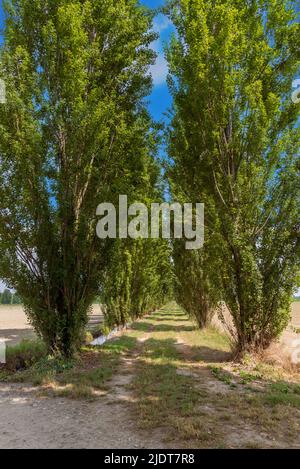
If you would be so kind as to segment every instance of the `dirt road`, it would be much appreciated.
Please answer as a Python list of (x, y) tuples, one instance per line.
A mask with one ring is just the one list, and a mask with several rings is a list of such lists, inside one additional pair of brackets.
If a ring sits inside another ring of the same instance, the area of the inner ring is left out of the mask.
[[(120, 362), (94, 400), (69, 398), (44, 393), (42, 388), (18, 384), (0, 383), (0, 413), (1, 417), (0, 448), (204, 448), (300, 448), (300, 409), (296, 404), (297, 395), (289, 402), (290, 396), (284, 392), (286, 388), (293, 385), (290, 380), (283, 382), (281, 377), (277, 384), (280, 401), (274, 403), (274, 390), (270, 391), (270, 384), (267, 376), (252, 375), (230, 361), (229, 342), (214, 330), (200, 332), (189, 320), (183, 312), (174, 307), (163, 309), (138, 321), (119, 338), (113, 340), (111, 349), (106, 349), (106, 354), (115, 352), (122, 341), (129, 346), (121, 355)], [(294, 408), (289, 403), (294, 401)]]
[(130, 411), (129, 404), (132, 399), (127, 387), (133, 378), (135, 361), (138, 354), (136, 350), (133, 354), (123, 357), (117, 371), (109, 381), (107, 389), (100, 392), (96, 402), (83, 399), (56, 398), (40, 395), (40, 388), (24, 384), (0, 383), (0, 412), (1, 418), (0, 441), (0, 449), (45, 449), (62, 448), (78, 449), (82, 448), (86, 449), (167, 448), (172, 444), (162, 444), (162, 433), (158, 431), (149, 432), (137, 429), (134, 416)]

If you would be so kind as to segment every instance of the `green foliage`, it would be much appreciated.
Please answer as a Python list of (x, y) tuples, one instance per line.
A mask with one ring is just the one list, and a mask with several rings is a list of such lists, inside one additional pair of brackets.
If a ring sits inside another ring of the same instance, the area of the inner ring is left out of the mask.
[(129, 240), (124, 241), (118, 240), (114, 245), (110, 264), (107, 273), (106, 280), (103, 287), (103, 302), (105, 305), (105, 316), (106, 322), (111, 328), (115, 325), (123, 325), (159, 307), (163, 304), (171, 297), (172, 293), (173, 277), (170, 262), (171, 251), (167, 243), (156, 240), (149, 239), (143, 240), (141, 239), (133, 241)]
[(22, 303), (21, 300), (21, 299), (17, 293), (12, 293), (10, 290), (6, 289), (1, 293), (0, 294), (0, 304), (7, 305), (11, 304), (14, 305), (18, 305)]
[(107, 273), (107, 280), (104, 286), (104, 290), (103, 301), (105, 305), (105, 309), (104, 312), (107, 325), (111, 327), (115, 325), (120, 325), (124, 326), (128, 321), (130, 317), (131, 305), (130, 284), (131, 286), (132, 272), (131, 255), (129, 251), (125, 249), (122, 249), (121, 242), (117, 241), (118, 247), (114, 245), (113, 254), (109, 270)]
[[(300, 236), (299, 231), (299, 152), (300, 130), (298, 123), (300, 106), (292, 102), (292, 83), (300, 69), (300, 26), (297, 20), (296, 1), (273, 0), (245, 2), (241, 0), (218, 0), (214, 2), (183, 0), (179, 2), (170, 2), (168, 12), (177, 30), (166, 52), (170, 68), (169, 84), (174, 100), (174, 112), (168, 135), (168, 149), (171, 162), (168, 173), (174, 199), (202, 202), (206, 205), (206, 236), (209, 240), (204, 249), (203, 262), (198, 268), (191, 257), (189, 272), (198, 271), (201, 279), (205, 267), (209, 281), (216, 274), (221, 296), (231, 313), (237, 334), (237, 347), (239, 352), (265, 347), (284, 329), (289, 319), (292, 294), (298, 281)], [(212, 270), (204, 260), (210, 258), (214, 260)], [(216, 248), (212, 258), (210, 246)]]
[(299, 384), (291, 384), (284, 382), (275, 382), (271, 384), (270, 383), (268, 391), (264, 397), (266, 403), (272, 406), (279, 405), (287, 405), (296, 407), (300, 407), (300, 388)]
[(31, 367), (41, 359), (45, 359), (47, 355), (47, 350), (44, 343), (41, 341), (35, 341), (23, 340), (18, 344), (14, 346), (8, 346), (6, 350), (6, 362), (5, 367), (8, 371), (13, 372), (23, 370)]
[(235, 387), (235, 384), (232, 382), (232, 378), (228, 372), (223, 371), (220, 367), (212, 366), (210, 368), (214, 376), (220, 381), (226, 384), (231, 387)]
[[(0, 276), (19, 293), (30, 321), (51, 352), (58, 350), (69, 357), (80, 346), (82, 333), (87, 322), (89, 308), (97, 294), (109, 264), (107, 240), (99, 240), (96, 236), (96, 206), (102, 202), (116, 202), (118, 193), (131, 194), (133, 188), (155, 183), (150, 168), (155, 145), (151, 122), (146, 111), (143, 99), (151, 90), (151, 79), (147, 74), (149, 65), (153, 62), (154, 54), (148, 47), (156, 35), (150, 32), (152, 17), (136, 0), (83, 0), (64, 1), (12, 0), (5, 3), (6, 24), (4, 32), (4, 43), (1, 47), (0, 76), (6, 82), (7, 102), (0, 107)], [(128, 301), (126, 291), (119, 300), (120, 315)], [(130, 269), (130, 256), (123, 253), (127, 260), (126, 269)]]
[(17, 305), (23, 304), (22, 303), (22, 301), (19, 295), (17, 294), (19, 293), (13, 293), (12, 298), (12, 304)]
[(1, 294), (1, 304), (6, 305), (12, 304), (13, 295), (12, 294), (10, 290), (6, 289)]
[[(101, 301), (105, 306), (105, 319), (109, 328), (125, 324), (159, 307), (171, 298), (173, 291), (173, 274), (171, 264), (172, 250), (168, 240), (139, 238), (135, 240), (129, 239), (119, 239), (111, 241), (106, 253), (107, 262), (101, 287)], [(137, 201), (145, 204), (150, 209), (151, 202), (161, 203), (163, 199), (163, 188), (161, 182), (160, 169), (153, 156), (156, 155), (158, 140), (156, 131), (147, 135), (145, 131), (136, 133), (132, 145), (136, 145), (136, 151), (143, 155), (138, 164), (135, 160), (131, 169), (132, 181), (129, 179), (131, 186), (124, 189), (123, 193), (130, 194), (128, 201), (129, 204)], [(149, 157), (149, 149), (152, 157)]]
[(218, 284), (218, 279), (215, 273), (213, 260), (214, 258), (207, 255), (209, 251), (207, 247), (201, 250), (189, 251), (185, 249), (185, 242), (177, 240), (174, 244), (173, 255), (176, 280), (175, 289), (176, 300), (179, 305), (183, 307), (190, 317), (195, 319), (200, 329), (207, 327), (210, 323), (218, 305), (220, 299), (220, 290), (217, 288)]

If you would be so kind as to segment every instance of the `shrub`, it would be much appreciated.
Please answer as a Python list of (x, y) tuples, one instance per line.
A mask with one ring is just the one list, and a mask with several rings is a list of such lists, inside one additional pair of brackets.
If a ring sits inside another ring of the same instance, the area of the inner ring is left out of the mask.
[(17, 345), (13, 346), (8, 346), (6, 354), (6, 363), (5, 368), (9, 371), (13, 372), (29, 368), (39, 361), (41, 359), (47, 357), (47, 349), (45, 345), (41, 340), (32, 341), (24, 340)]

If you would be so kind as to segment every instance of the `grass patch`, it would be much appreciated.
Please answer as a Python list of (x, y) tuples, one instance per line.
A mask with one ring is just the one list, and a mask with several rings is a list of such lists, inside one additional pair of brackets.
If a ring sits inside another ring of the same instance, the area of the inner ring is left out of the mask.
[(82, 389), (89, 388), (92, 395), (95, 390), (104, 390), (107, 388), (106, 384), (116, 370), (119, 364), (121, 356), (130, 352), (136, 347), (136, 339), (127, 336), (123, 336), (113, 341), (107, 343), (101, 347), (86, 347), (81, 353), (78, 361), (75, 367), (57, 376), (57, 383), (60, 385), (68, 385), (70, 390), (70, 397), (74, 397), (74, 391)]
[[(166, 441), (179, 442), (187, 447), (246, 447), (253, 437), (253, 447), (276, 446), (278, 441), (295, 442), (299, 431), (300, 420), (294, 409), (299, 406), (299, 384), (287, 382), (295, 377), (287, 376), (286, 371), (259, 361), (253, 356), (246, 357), (242, 363), (231, 362), (231, 343), (229, 338), (214, 328), (210, 327), (202, 331), (197, 330), (180, 310), (168, 307), (154, 314), (148, 322), (152, 334), (145, 343), (136, 367), (136, 374), (132, 387), (136, 399), (133, 405), (136, 417), (140, 427), (154, 430), (162, 426)], [(210, 370), (217, 383), (211, 382), (206, 370)], [(217, 380), (227, 385), (228, 389), (218, 385)]]
[(177, 365), (180, 364), (180, 355), (175, 346), (174, 340), (170, 339), (161, 340), (152, 338), (146, 342), (143, 353), (139, 360), (136, 376), (132, 384), (132, 388), (138, 399), (136, 410), (138, 414), (139, 423), (142, 428), (157, 428), (158, 422), (168, 429), (172, 435), (182, 439), (198, 438), (203, 437), (207, 430), (203, 428), (196, 411), (197, 405), (206, 394), (195, 387), (193, 383), (193, 379), (187, 376), (182, 376), (177, 373)]
[[(45, 353), (35, 353), (34, 358), (26, 361), (27, 367), (19, 370), (15, 372), (7, 370), (0, 375), (0, 379), (13, 382), (29, 382), (36, 386), (41, 386), (41, 392), (55, 396), (61, 397), (80, 398), (93, 398), (97, 396), (97, 390), (105, 390), (107, 382), (118, 367), (121, 356), (128, 353), (136, 347), (136, 337), (122, 336), (111, 341), (100, 347), (85, 346), (73, 360), (66, 360), (60, 357), (53, 357), (45, 355)], [(19, 353), (29, 350), (40, 351), (44, 351), (43, 347), (40, 349), (41, 344), (32, 347), (21, 345), (15, 348), (13, 356), (19, 356)]]
[(131, 387), (136, 399), (132, 405), (138, 424), (141, 428), (154, 429), (160, 427), (164, 428), (165, 441), (177, 441), (188, 445), (201, 443), (205, 445), (219, 439), (221, 432), (215, 425), (213, 415), (208, 415), (201, 410), (201, 404), (205, 402), (207, 391), (196, 385), (193, 377), (189, 375), (189, 368), (183, 355), (178, 347), (177, 339), (179, 325), (177, 321), (180, 317), (180, 323), (183, 327), (183, 334), (194, 334), (194, 328), (183, 313), (179, 310), (164, 308), (152, 316), (150, 321), (151, 331), (151, 337), (144, 342), (144, 347), (137, 362), (134, 378)]
[[(133, 379), (129, 385), (134, 399), (128, 401), (138, 426), (150, 430), (162, 430), (166, 442), (185, 447), (243, 447), (286, 444), (299, 444), (300, 408), (300, 390), (299, 377), (284, 369), (264, 362), (260, 357), (246, 356), (240, 364), (231, 360), (231, 344), (228, 337), (212, 327), (199, 331), (176, 305), (170, 305), (134, 323), (131, 329), (100, 347), (84, 346), (74, 361), (64, 361), (56, 357), (35, 354), (27, 367), (9, 375), (9, 380), (28, 381), (41, 386), (41, 392), (53, 396), (60, 396), (78, 399), (93, 399), (109, 390), (109, 381), (120, 365), (123, 356), (134, 357), (135, 366)], [(139, 350), (139, 355), (131, 352)]]
[(209, 368), (211, 369), (212, 373), (215, 378), (231, 387), (236, 387), (236, 384), (233, 382), (232, 377), (229, 373), (223, 370), (222, 368), (214, 366), (210, 366)]

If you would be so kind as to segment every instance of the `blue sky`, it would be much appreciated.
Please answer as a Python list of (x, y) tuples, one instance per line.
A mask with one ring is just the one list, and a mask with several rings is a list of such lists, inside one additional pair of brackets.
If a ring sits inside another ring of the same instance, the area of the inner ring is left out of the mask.
[[(156, 120), (160, 120), (165, 112), (171, 106), (171, 98), (166, 84), (167, 70), (167, 64), (164, 57), (163, 46), (170, 36), (172, 32), (172, 25), (165, 16), (159, 14), (154, 21), (154, 30), (159, 33), (160, 37), (153, 45), (153, 49), (157, 52), (158, 56), (155, 64), (151, 69), (153, 80), (154, 88), (149, 100), (149, 108), (153, 116)], [(165, 0), (141, 0), (141, 3), (146, 5), (151, 8), (157, 8), (163, 6)]]

